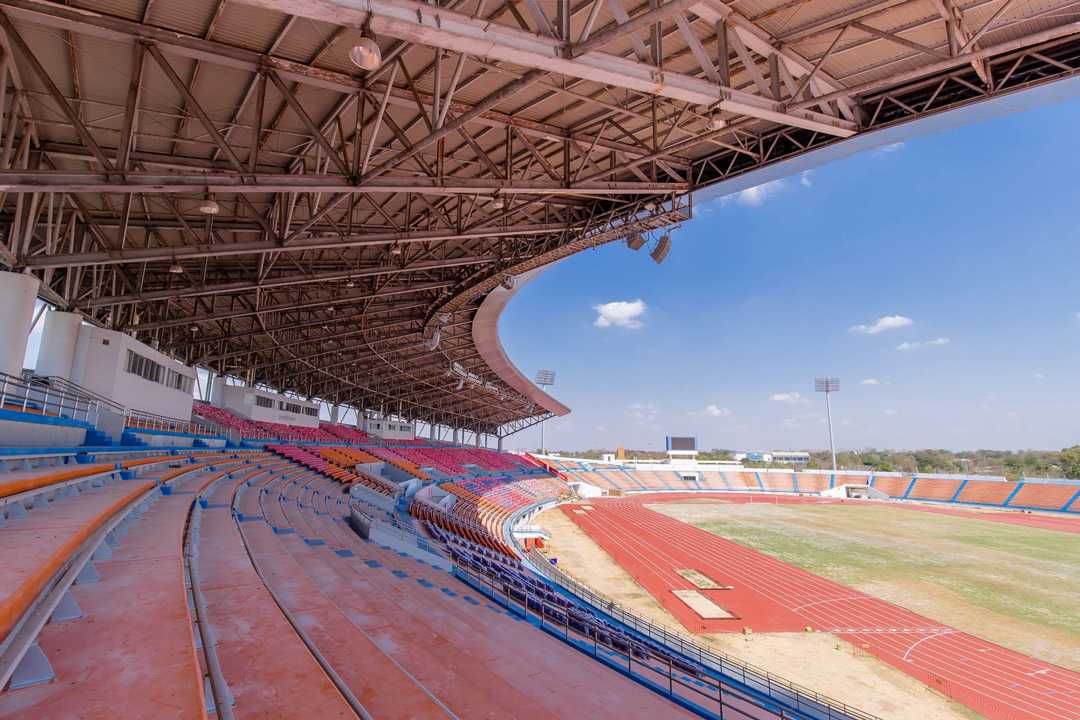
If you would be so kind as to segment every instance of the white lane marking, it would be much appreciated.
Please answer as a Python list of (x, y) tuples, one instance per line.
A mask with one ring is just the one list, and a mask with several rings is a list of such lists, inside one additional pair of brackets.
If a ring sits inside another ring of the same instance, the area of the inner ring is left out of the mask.
[(910, 661), (909, 658), (910, 653), (920, 644), (929, 640), (946, 635), (959, 632), (959, 631), (950, 629), (922, 638), (911, 645), (905, 653), (902, 658), (905, 661)]

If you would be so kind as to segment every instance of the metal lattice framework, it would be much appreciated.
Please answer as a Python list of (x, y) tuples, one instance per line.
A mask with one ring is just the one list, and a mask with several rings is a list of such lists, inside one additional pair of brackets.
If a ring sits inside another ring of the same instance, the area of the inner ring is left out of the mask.
[[(495, 434), (550, 414), (546, 395), (523, 392), (491, 369), (475, 339), (474, 315), (492, 289), (580, 250), (677, 225), (691, 217), (690, 193), (873, 130), (1071, 75), (1080, 67), (1079, 3), (1062, 0), (754, 0), (728, 4), (715, 0), (435, 0), (109, 0), (0, 0), (0, 264), (39, 275), (44, 299), (97, 323), (133, 334), (186, 362), (307, 396)], [(383, 54), (378, 69), (364, 73), (349, 62), (349, 52), (365, 32), (375, 37)]]

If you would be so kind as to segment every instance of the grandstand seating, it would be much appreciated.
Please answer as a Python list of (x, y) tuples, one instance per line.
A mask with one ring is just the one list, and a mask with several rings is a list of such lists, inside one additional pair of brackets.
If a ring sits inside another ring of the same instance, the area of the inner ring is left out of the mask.
[[(785, 470), (734, 471), (700, 470), (697, 482), (684, 480), (678, 472), (673, 470), (616, 466), (543, 458), (544, 463), (564, 473), (568, 482), (581, 481), (607, 491), (630, 492), (661, 492), (677, 490), (821, 493), (833, 486), (871, 484), (891, 498), (943, 502), (953, 502), (1002, 506), (1017, 489), (1018, 483), (977, 479), (920, 477), (908, 475), (900, 475), (837, 473), (833, 482), (830, 472), (797, 472)], [(1023, 482), (1008, 507), (1080, 512), (1080, 498), (1073, 497), (1080, 485), (1030, 482)]]
[(701, 484), (704, 489), (715, 490), (729, 490), (730, 486), (726, 481), (723, 473), (714, 471), (701, 471)]
[(723, 474), (732, 489), (760, 489), (755, 473), (749, 472), (724, 472)]
[(409, 511), (417, 518), (469, 538), (474, 541), (509, 555), (514, 553), (502, 540), (502, 525), (514, 512), (537, 503), (547, 502), (570, 496), (570, 489), (562, 480), (548, 476), (531, 476), (514, 478), (505, 476), (487, 476), (489, 477), (465, 478), (441, 484), (440, 489), (455, 496), (455, 501), (449, 512), (421, 499), (414, 500)]
[(799, 492), (808, 493), (818, 493), (830, 487), (830, 475), (826, 474), (810, 473), (797, 473), (797, 488)]
[(1016, 482), (998, 482), (978, 480), (971, 480), (964, 487), (957, 498), (957, 502), (996, 505), (1002, 505), (1016, 489)]
[[(292, 442), (310, 442), (329, 443), (340, 442), (343, 438), (321, 427), (315, 428), (271, 422), (249, 420), (227, 410), (202, 402), (196, 402), (193, 406), (193, 414), (210, 421), (221, 427), (238, 431), (242, 438), (273, 440)], [(340, 428), (345, 426), (334, 426)]]
[(412, 476), (426, 481), (432, 479), (431, 475), (423, 470), (417, 465), (390, 448), (372, 446), (365, 449), (372, 455), (387, 463), (392, 465)]
[(911, 478), (904, 476), (884, 476), (878, 475), (873, 478), (873, 487), (891, 497), (896, 498), (902, 497), (911, 484)]
[(323, 422), (318, 426), (321, 430), (347, 442), (354, 443), (368, 443), (374, 440), (372, 436), (356, 428), (345, 425)]
[(918, 478), (908, 496), (912, 499), (921, 499), (945, 501), (950, 501), (960, 487), (962, 480), (958, 479), (946, 479)]
[(272, 439), (271, 435), (252, 421), (225, 410), (203, 402), (194, 402), (192, 410), (193, 414), (209, 421), (223, 428), (238, 431), (243, 438), (262, 439)]
[(792, 492), (794, 489), (794, 473), (787, 471), (763, 471), (758, 474), (762, 481), (763, 486), (767, 490), (773, 491)]
[(346, 486), (359, 483), (384, 495), (393, 495), (397, 490), (396, 484), (368, 473), (356, 471), (353, 466), (358, 463), (352, 462), (354, 455), (346, 450), (338, 450), (334, 448), (317, 448), (312, 450), (302, 447), (290, 445), (268, 445), (267, 449), (282, 457), (309, 468)]
[(1023, 482), (1018, 490), (1007, 503), (1008, 507), (1025, 507), (1049, 510), (1062, 510), (1076, 494), (1079, 488), (1075, 485), (1068, 485), (1030, 482)]

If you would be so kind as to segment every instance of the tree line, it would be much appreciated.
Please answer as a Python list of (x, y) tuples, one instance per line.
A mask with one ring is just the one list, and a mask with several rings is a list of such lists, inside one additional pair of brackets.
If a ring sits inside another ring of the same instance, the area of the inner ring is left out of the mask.
[[(1057, 451), (1035, 450), (1021, 450), (1017, 451), (984, 449), (959, 451), (940, 449), (902, 450), (870, 449), (837, 452), (837, 465), (838, 469), (886, 472), (998, 475), (1014, 480), (1024, 477), (1035, 478), (1039, 477), (1080, 479), (1080, 444)], [(812, 469), (828, 469), (832, 467), (829, 451), (811, 451), (811, 460), (805, 467)], [(603, 454), (615, 452), (607, 449), (592, 449), (579, 451), (558, 451), (559, 455), (589, 459), (600, 459)], [(733, 450), (715, 448), (699, 452), (698, 460), (732, 460)], [(626, 459), (651, 460), (664, 460), (667, 456), (663, 451), (627, 450)], [(745, 466), (762, 467), (792, 467), (785, 464), (744, 462)]]

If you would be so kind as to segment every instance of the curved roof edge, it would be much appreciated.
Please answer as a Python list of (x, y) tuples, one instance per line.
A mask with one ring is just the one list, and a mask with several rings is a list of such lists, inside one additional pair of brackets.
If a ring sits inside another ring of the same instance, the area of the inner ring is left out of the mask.
[(553, 263), (514, 277), (514, 288), (509, 290), (498, 284), (484, 299), (477, 310), (472, 323), (472, 335), (474, 344), (480, 356), (505, 384), (545, 410), (557, 416), (564, 416), (570, 413), (570, 409), (537, 386), (518, 370), (505, 353), (498, 336), (498, 323), (504, 308), (517, 291), (540, 273), (558, 263)]

